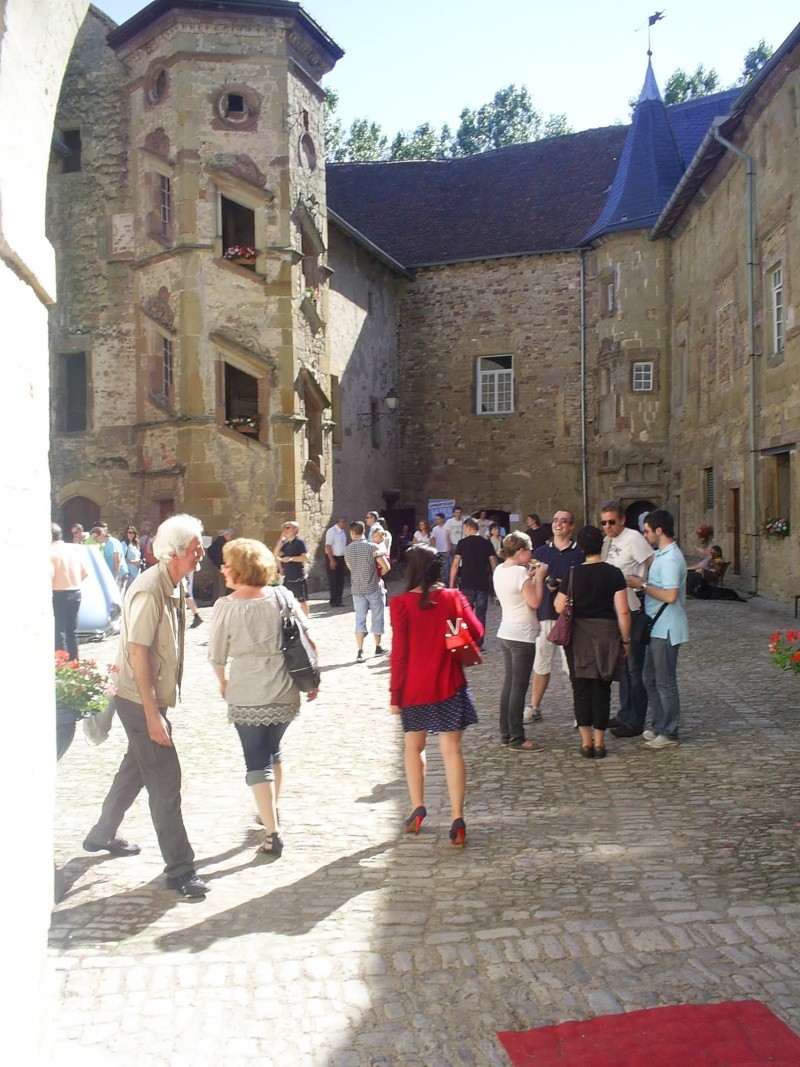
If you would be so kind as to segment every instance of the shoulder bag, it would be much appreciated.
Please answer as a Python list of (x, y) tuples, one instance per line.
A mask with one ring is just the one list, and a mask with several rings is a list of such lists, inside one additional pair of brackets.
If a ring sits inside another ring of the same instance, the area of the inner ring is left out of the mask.
[(651, 634), (656, 622), (668, 605), (664, 602), (654, 617), (650, 617), (643, 608), (639, 611), (632, 614), (631, 627), (631, 638), (639, 643), (642, 647), (646, 647), (650, 642)]
[(294, 617), (288, 600), (278, 587), (274, 589), (279, 602), (282, 619), (282, 630), (281, 647), (286, 667), (293, 682), (301, 692), (309, 692), (319, 687), (321, 677), (312, 649), (303, 641), (304, 633)]
[(447, 630), (445, 634), (445, 647), (448, 652), (462, 668), (477, 665), (483, 662), (482, 655), (469, 630), (468, 625), (458, 613), (454, 620), (447, 619)]
[(567, 596), (567, 603), (547, 636), (549, 641), (559, 646), (568, 646), (572, 640), (573, 606), (572, 584), (574, 568), (572, 568), (569, 573)]

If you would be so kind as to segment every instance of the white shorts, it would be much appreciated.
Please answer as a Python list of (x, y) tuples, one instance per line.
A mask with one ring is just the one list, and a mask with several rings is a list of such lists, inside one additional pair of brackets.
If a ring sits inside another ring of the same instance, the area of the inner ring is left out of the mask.
[(556, 645), (547, 639), (547, 635), (551, 632), (556, 620), (539, 620), (540, 631), (536, 641), (536, 649), (533, 667), (533, 673), (541, 675), (549, 675), (552, 670), (555, 653), (560, 650), (561, 654), (562, 669), (565, 674), (569, 673), (566, 657), (563, 647)]

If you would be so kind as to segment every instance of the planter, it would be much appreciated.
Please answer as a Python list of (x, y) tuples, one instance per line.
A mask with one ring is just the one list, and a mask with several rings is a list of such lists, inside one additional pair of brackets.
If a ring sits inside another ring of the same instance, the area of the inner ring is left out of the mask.
[(256, 257), (238, 257), (227, 261), (243, 266), (254, 269), (256, 264)]
[(58, 762), (68, 750), (74, 738), (76, 723), (82, 718), (81, 714), (68, 708), (56, 707), (56, 754)]

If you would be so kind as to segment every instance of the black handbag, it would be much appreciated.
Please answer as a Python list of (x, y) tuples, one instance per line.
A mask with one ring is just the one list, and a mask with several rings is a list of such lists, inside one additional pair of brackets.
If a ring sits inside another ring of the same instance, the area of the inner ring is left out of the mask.
[(319, 688), (321, 676), (312, 652), (303, 641), (303, 635), (292, 613), (288, 600), (276, 586), (276, 593), (280, 606), (282, 618), (282, 635), (281, 646), (285, 665), (293, 682), (301, 692), (306, 693)]
[(566, 605), (548, 634), (547, 639), (554, 644), (563, 647), (570, 646), (572, 638), (573, 608), (572, 581), (574, 567), (570, 570), (567, 595), (568, 600)]
[(651, 633), (656, 622), (667, 606), (664, 602), (654, 617), (650, 617), (643, 609), (637, 612), (632, 613), (631, 626), (631, 638), (640, 644), (640, 646), (645, 647), (650, 643)]

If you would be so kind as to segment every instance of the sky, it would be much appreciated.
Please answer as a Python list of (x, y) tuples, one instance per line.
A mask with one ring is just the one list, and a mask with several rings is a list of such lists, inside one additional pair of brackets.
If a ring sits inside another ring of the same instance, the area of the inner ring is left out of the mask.
[[(496, 5), (486, 0), (304, 0), (302, 7), (346, 53), (322, 84), (339, 92), (338, 112), (347, 128), (354, 118), (366, 117), (379, 123), (390, 138), (399, 130), (411, 130), (426, 122), (456, 128), (462, 108), (478, 108), (508, 84), (527, 85), (536, 108), (545, 116), (564, 113), (575, 131), (629, 121), (628, 101), (639, 94), (647, 68), (647, 17), (661, 9), (665, 15), (650, 32), (654, 73), (661, 88), (676, 67), (691, 72), (700, 64), (717, 70), (723, 88), (739, 78), (745, 53), (763, 38), (775, 50), (796, 26), (797, 12), (790, 0), (662, 0), (663, 8), (640, 0), (570, 0), (504, 0)], [(139, 0), (93, 0), (119, 24), (147, 5)]]

